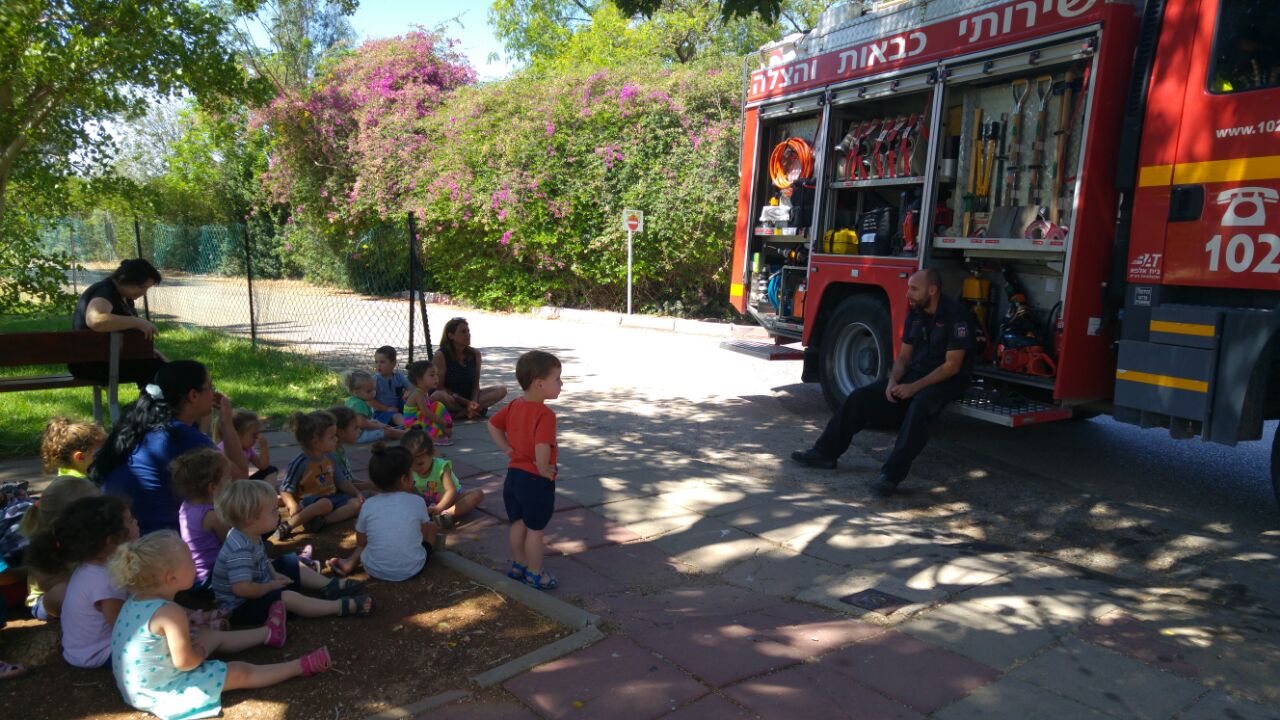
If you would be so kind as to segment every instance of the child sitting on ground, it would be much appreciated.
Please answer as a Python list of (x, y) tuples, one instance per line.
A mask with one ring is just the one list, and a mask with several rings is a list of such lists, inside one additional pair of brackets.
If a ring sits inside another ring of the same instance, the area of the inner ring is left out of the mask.
[(119, 545), (138, 538), (138, 526), (123, 499), (99, 495), (79, 499), (69, 505), (58, 518), (52, 529), (34, 537), (28, 550), (29, 564), (50, 575), (60, 573), (74, 565), (61, 609), (62, 655), (70, 665), (83, 668), (100, 668), (109, 664), (111, 651), (111, 631), (126, 597), (125, 592), (113, 584), (106, 570), (106, 562)]
[(443, 403), (430, 397), (439, 387), (437, 367), (430, 361), (418, 361), (408, 365), (408, 377), (414, 388), (407, 397), (404, 424), (406, 428), (421, 427), (425, 429), (437, 446), (453, 445), (453, 419)]
[(41, 455), (44, 473), (55, 473), (59, 476), (87, 477), (87, 472), (97, 452), (106, 442), (107, 434), (99, 425), (91, 423), (75, 422), (63, 417), (56, 417), (48, 423), (42, 436)]
[(452, 529), (456, 522), (476, 508), (484, 498), (484, 491), (478, 488), (464, 492), (452, 469), (452, 461), (436, 456), (433, 442), (430, 436), (420, 428), (415, 428), (406, 433), (399, 444), (412, 454), (414, 489), (427, 501), (429, 514), (446, 530)]
[(347, 559), (331, 558), (328, 566), (340, 575), (351, 574), (361, 562), (370, 576), (380, 580), (399, 581), (410, 579), (422, 571), (434, 548), (435, 538), (438, 531), (421, 499), (414, 490), (412, 471), (413, 457), (407, 448), (390, 446), (380, 442), (374, 444), (369, 465), (370, 479), (381, 491), (362, 505), (356, 525), (357, 548)]
[[(360, 593), (363, 583), (338, 578), (328, 579), (298, 561), (295, 554), (284, 555), (273, 562), (268, 561), (262, 535), (271, 531), (279, 518), (275, 492), (266, 482), (258, 480), (241, 480), (229, 484), (220, 491), (215, 501), (215, 508), (222, 520), (232, 526), (215, 562), (211, 584), (218, 607), (228, 613), (232, 623), (243, 625), (261, 625), (269, 619), (274, 602), (282, 601), (288, 611), (305, 617), (371, 615), (374, 606), (372, 597)], [(291, 587), (322, 593), (323, 598), (310, 597), (284, 588)]]
[(369, 403), (374, 411), (374, 419), (393, 426), (402, 426), (406, 392), (410, 388), (410, 384), (403, 373), (396, 369), (397, 361), (397, 353), (395, 348), (389, 345), (380, 347), (375, 351), (375, 362), (376, 378), (375, 398)]
[(349, 480), (338, 476), (336, 462), (333, 455), (338, 445), (337, 427), (333, 416), (326, 412), (296, 413), (289, 422), (303, 451), (290, 462), (280, 489), (280, 496), (290, 517), (277, 523), (276, 538), (281, 541), (289, 539), (296, 528), (301, 527), (312, 533), (318, 532), (326, 525), (340, 522), (355, 517), (358, 513), (362, 496)]
[(366, 496), (375, 493), (376, 489), (369, 482), (357, 480), (354, 475), (346, 448), (347, 444), (355, 443), (361, 431), (357, 422), (358, 417), (354, 411), (345, 406), (333, 406), (326, 411), (334, 418), (338, 436), (337, 446), (333, 454), (338, 481), (346, 480)]
[[(269, 444), (261, 432), (261, 420), (257, 414), (249, 410), (241, 409), (234, 412), (232, 416), (232, 425), (237, 434), (249, 468), (251, 478), (271, 481), (271, 477), (279, 470), (270, 463)], [(217, 447), (221, 450), (223, 446), (220, 441)]]
[[(344, 384), (349, 394), (345, 404), (359, 416), (357, 421), (361, 431), (356, 441), (361, 444), (386, 438), (397, 439), (403, 434), (403, 430), (375, 419), (370, 402), (375, 399), (376, 383), (373, 375), (363, 370), (350, 370), (344, 376)], [(398, 418), (402, 421), (402, 417), (397, 414), (393, 419)]]
[(326, 648), (321, 648), (293, 661), (269, 665), (207, 660), (214, 652), (237, 653), (260, 645), (281, 648), (286, 640), (286, 613), (282, 603), (277, 603), (276, 611), (264, 627), (233, 631), (203, 630), (193, 633), (186, 611), (174, 602), (175, 595), (191, 586), (197, 570), (184, 542), (173, 531), (158, 531), (118, 548), (107, 565), (113, 582), (130, 592), (111, 636), (112, 669), (119, 690), (128, 705), (166, 719), (212, 717), (221, 711), (221, 695), (224, 690), (265, 687), (299, 675), (306, 676), (329, 669), (331, 661)]
[(214, 512), (214, 499), (226, 482), (226, 473), (229, 465), (224, 454), (211, 448), (202, 448), (182, 454), (170, 464), (170, 475), (177, 490), (184, 499), (179, 509), (179, 521), (181, 538), (189, 549), (195, 568), (195, 583), (192, 589), (208, 590), (212, 571), (223, 542), (231, 527)]
[(513, 560), (508, 576), (519, 579), (538, 589), (550, 589), (557, 586), (557, 579), (543, 569), (544, 531), (554, 511), (557, 449), (556, 440), (556, 416), (544, 403), (559, 396), (562, 386), (560, 361), (551, 353), (535, 350), (524, 353), (517, 361), (516, 375), (524, 394), (500, 410), (488, 423), (488, 430), (493, 440), (510, 459), (503, 490), (504, 505), (511, 524), (509, 539)]
[[(18, 531), (28, 539), (51, 530), (60, 513), (75, 500), (100, 494), (98, 488), (85, 478), (96, 453), (105, 442), (106, 433), (99, 425), (88, 423), (74, 422), (58, 416), (48, 423), (42, 437), (41, 454), (44, 473), (56, 472), (58, 476), (40, 495), (39, 501), (27, 509), (20, 521)], [(65, 572), (51, 575), (29, 567), (27, 604), (33, 617), (43, 621), (59, 617), (71, 568)]]

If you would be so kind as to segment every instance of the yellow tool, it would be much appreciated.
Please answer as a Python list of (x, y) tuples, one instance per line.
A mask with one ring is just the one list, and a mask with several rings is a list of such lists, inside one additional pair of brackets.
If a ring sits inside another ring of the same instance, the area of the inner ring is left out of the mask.
[(964, 210), (961, 233), (961, 237), (969, 237), (972, 226), (973, 207), (977, 182), (979, 158), (981, 153), (982, 123), (983, 110), (979, 108), (974, 110), (974, 117), (971, 135), (971, 152), (969, 160), (969, 175), (967, 191), (964, 197)]

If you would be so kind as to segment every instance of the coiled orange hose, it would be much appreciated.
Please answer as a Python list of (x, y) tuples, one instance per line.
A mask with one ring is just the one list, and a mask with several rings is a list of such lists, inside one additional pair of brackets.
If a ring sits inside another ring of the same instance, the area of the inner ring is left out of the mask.
[(771, 153), (769, 164), (769, 177), (776, 188), (783, 189), (790, 187), (795, 180), (811, 177), (814, 167), (814, 157), (811, 145), (802, 138), (792, 137), (778, 144)]

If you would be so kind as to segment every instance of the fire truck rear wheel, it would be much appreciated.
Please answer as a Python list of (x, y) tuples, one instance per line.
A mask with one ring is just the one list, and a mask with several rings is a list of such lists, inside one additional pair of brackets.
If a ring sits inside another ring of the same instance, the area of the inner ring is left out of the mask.
[(892, 366), (890, 315), (887, 306), (881, 301), (869, 295), (855, 295), (842, 300), (828, 320), (822, 336), (821, 349), (821, 382), (825, 398), (833, 413), (840, 408), (848, 394), (858, 388), (875, 382), (888, 376)]

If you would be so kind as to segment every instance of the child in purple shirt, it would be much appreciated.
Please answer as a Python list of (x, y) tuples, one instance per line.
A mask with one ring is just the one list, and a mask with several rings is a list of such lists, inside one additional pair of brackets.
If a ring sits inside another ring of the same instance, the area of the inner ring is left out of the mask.
[(196, 569), (195, 589), (208, 588), (213, 567), (230, 526), (220, 518), (214, 510), (214, 498), (226, 481), (228, 465), (225, 455), (212, 449), (198, 449), (180, 456), (171, 463), (169, 471), (177, 489), (184, 498), (179, 511), (180, 536), (190, 550)]

